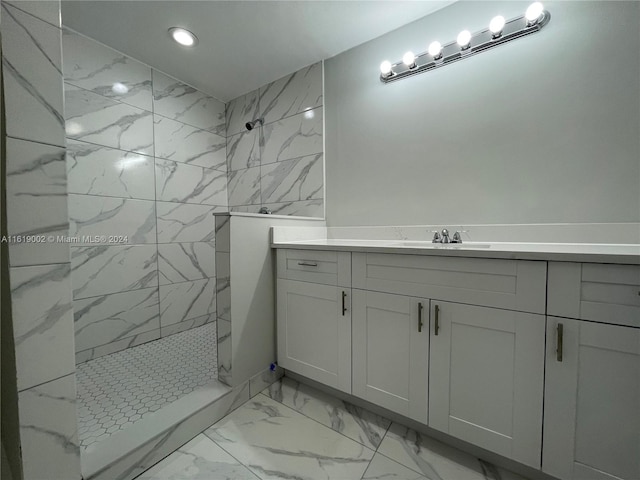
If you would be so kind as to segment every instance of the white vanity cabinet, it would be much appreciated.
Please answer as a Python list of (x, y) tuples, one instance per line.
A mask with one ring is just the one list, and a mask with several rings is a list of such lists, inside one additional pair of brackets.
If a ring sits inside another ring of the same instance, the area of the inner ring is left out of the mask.
[(277, 311), (277, 336), (278, 364), (282, 367), (347, 393), (351, 393), (351, 302), (350, 253), (327, 252), (304, 250), (278, 250)]
[(540, 468), (542, 429), (544, 366), (545, 319), (543, 315), (445, 302), (431, 301), (431, 349), (429, 371), (429, 426), (433, 428), (535, 468)]
[(429, 355), (429, 300), (399, 295), (353, 289), (353, 329), (352, 333), (353, 349), (353, 394), (359, 397), (420, 422), (427, 424), (428, 375)]
[(549, 313), (562, 316), (548, 316), (545, 386), (545, 409), (542, 470), (563, 480), (611, 480), (615, 479), (636, 480), (640, 478), (640, 328), (633, 328), (640, 325), (640, 267), (631, 265), (616, 265), (549, 262)]

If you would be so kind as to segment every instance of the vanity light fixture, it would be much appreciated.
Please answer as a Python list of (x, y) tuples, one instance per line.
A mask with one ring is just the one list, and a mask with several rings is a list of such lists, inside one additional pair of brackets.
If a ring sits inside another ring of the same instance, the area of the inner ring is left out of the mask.
[(174, 41), (183, 46), (190, 47), (195, 46), (198, 42), (196, 35), (189, 31), (183, 28), (179, 27), (171, 27), (168, 31)]
[(551, 15), (540, 2), (535, 2), (528, 7), (525, 14), (508, 20), (499, 15), (490, 20), (489, 28), (473, 33), (468, 30), (464, 30), (459, 33), (456, 40), (443, 45), (436, 41), (431, 43), (426, 52), (415, 55), (410, 51), (404, 54), (401, 62), (392, 63), (385, 60), (380, 64), (380, 82), (389, 83), (403, 78), (435, 69), (503, 44), (539, 31), (550, 21)]

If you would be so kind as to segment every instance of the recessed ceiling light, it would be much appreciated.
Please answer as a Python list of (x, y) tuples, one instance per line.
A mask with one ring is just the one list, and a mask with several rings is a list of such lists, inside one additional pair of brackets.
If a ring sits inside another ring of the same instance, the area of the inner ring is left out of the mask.
[(183, 28), (177, 27), (173, 27), (168, 30), (171, 36), (175, 41), (181, 45), (190, 47), (195, 46), (198, 42), (197, 37), (191, 32)]

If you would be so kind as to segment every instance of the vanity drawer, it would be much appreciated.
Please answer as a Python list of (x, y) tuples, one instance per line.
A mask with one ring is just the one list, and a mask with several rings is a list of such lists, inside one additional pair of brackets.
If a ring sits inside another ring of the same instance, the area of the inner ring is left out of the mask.
[(353, 253), (353, 288), (393, 293), (425, 298), (535, 313), (544, 313), (546, 297), (546, 262), (493, 259), (366, 253)]
[(548, 297), (548, 315), (595, 321), (612, 324), (640, 327), (640, 265), (625, 265), (555, 262), (549, 262)]
[(288, 249), (279, 249), (277, 255), (277, 270), (278, 278), (330, 285), (351, 287), (351, 252), (344, 252)]

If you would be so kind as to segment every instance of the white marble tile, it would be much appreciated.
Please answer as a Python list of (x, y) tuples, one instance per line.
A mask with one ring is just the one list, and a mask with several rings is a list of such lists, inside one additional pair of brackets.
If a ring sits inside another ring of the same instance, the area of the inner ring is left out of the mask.
[(240, 170), (260, 165), (260, 152), (259, 141), (260, 127), (251, 131), (246, 131), (227, 138), (227, 167), (229, 171)]
[[(156, 224), (155, 201), (85, 195), (69, 194), (69, 231), (71, 237), (80, 237), (80, 241), (75, 245), (126, 244), (145, 244), (156, 243)], [(85, 241), (87, 237), (91, 237), (91, 241)]]
[(116, 51), (90, 39), (67, 30), (63, 30), (62, 42), (64, 54), (63, 59), (63, 74), (66, 82), (101, 95), (152, 112), (151, 68)]
[(377, 449), (390, 425), (391, 421), (320, 391), (307, 386), (289, 378), (285, 378), (271, 385), (264, 393), (270, 397), (340, 433), (372, 449)]
[(269, 164), (261, 167), (261, 197), (263, 203), (281, 203), (324, 198), (323, 184), (324, 180), (323, 153), (311, 156)]
[(381, 453), (376, 453), (361, 480), (427, 480), (427, 477), (424, 476), (380, 454)]
[[(232, 380), (232, 362), (231, 329), (231, 321), (218, 318), (217, 323), (217, 347), (218, 369), (218, 380), (230, 386)], [(250, 392), (249, 384), (247, 382), (247, 396), (249, 396)]]
[(158, 241), (159, 243), (182, 242), (206, 242), (215, 240), (214, 219), (213, 214), (218, 208), (209, 206), (163, 202), (156, 202)]
[(483, 471), (483, 466), (479, 460), (469, 454), (444, 444), (434, 439), (401, 425), (393, 423), (379, 448), (378, 452), (430, 478), (440, 478), (444, 479), (453, 478), (457, 480), (486, 480)]
[(158, 286), (157, 265), (157, 250), (156, 245), (131, 245), (125, 246), (103, 245), (101, 246), (71, 247), (71, 257), (73, 296), (75, 300), (102, 295)]
[(122, 103), (65, 83), (65, 100), (66, 134), (68, 138), (138, 153), (145, 155), (153, 155), (153, 120), (151, 112)]
[(195, 242), (191, 243), (158, 244), (158, 257), (159, 279), (160, 285), (164, 285), (192, 280), (211, 278), (216, 277), (215, 252), (215, 242)]
[(155, 200), (154, 178), (154, 162), (153, 157), (69, 139), (67, 143), (67, 151), (66, 155), (67, 165), (68, 193), (72, 193)]
[(260, 394), (204, 432), (206, 435), (263, 479), (301, 478), (310, 479), (344, 478), (353, 479), (361, 477), (373, 455), (373, 451), (331, 430), (287, 407)]
[(226, 252), (216, 251), (216, 273), (217, 283), (216, 287), (217, 293), (217, 317), (231, 321), (231, 299), (230, 276), (230, 253)]
[(284, 374), (284, 369), (276, 366), (274, 370), (268, 368), (249, 379), (250, 396), (253, 397), (261, 392), (279, 380)]
[(63, 264), (40, 266), (10, 268), (10, 280), (18, 391), (23, 390), (69, 374), (75, 371), (73, 337), (73, 315), (69, 263)]
[(198, 129), (189, 125), (158, 115), (154, 115), (154, 127), (155, 153), (156, 157), (223, 171), (226, 171), (226, 138), (202, 129)]
[(266, 203), (262, 205), (271, 210), (273, 214), (313, 217), (324, 217), (324, 200), (320, 198), (321, 199), (281, 203)]
[(247, 94), (232, 100), (227, 105), (226, 115), (227, 137), (241, 132), (246, 131), (245, 124), (258, 118), (259, 116), (259, 91), (255, 90)]
[(231, 217), (228, 215), (215, 215), (216, 252), (230, 252), (230, 221)]
[(318, 62), (260, 88), (260, 112), (266, 123), (270, 123), (295, 114), (321, 106), (323, 101), (323, 85), (322, 62)]
[(135, 335), (127, 338), (86, 350), (76, 352), (76, 364), (80, 364), (94, 359), (146, 343), (160, 338), (160, 329), (157, 329)]
[(48, 237), (66, 236), (68, 232), (68, 223), (65, 167), (63, 148), (15, 139), (7, 138), (6, 145), (6, 183), (7, 233), (12, 236), (28, 236), (46, 241), (35, 243), (12, 243), (9, 251), (11, 266), (17, 266), (69, 262), (69, 245)]
[(19, 394), (19, 416), (24, 480), (60, 479), (69, 480), (80, 480), (80, 453), (77, 432), (75, 375), (71, 374), (48, 383), (24, 391)]
[(156, 162), (156, 199), (163, 201), (223, 206), (227, 206), (227, 173), (220, 171), (158, 158)]
[(201, 316), (214, 313), (216, 312), (215, 278), (213, 278), (160, 286), (160, 304), (161, 328), (170, 325)]
[(230, 206), (241, 205), (260, 204), (260, 167), (252, 167), (252, 168), (230, 172), (228, 176), (228, 197)]
[(218, 100), (201, 92), (194, 88), (154, 70), (153, 79), (154, 112), (158, 114), (198, 128), (210, 131), (224, 137), (226, 129), (225, 120), (225, 104)]
[[(164, 326), (161, 333), (163, 338), (172, 335), (196, 328), (208, 324), (212, 324), (216, 322), (216, 318), (215, 314), (209, 314), (180, 322), (172, 325)], [(213, 330), (217, 332), (217, 326), (213, 324)]]
[(60, 0), (13, 0), (11, 1), (4, 2), (34, 16), (56, 27), (60, 28), (61, 24)]
[(316, 154), (323, 152), (323, 115), (322, 108), (318, 108), (266, 125), (262, 128), (261, 151), (261, 165)]
[(180, 448), (140, 476), (137, 480), (156, 480), (195, 479), (202, 480), (206, 479), (227, 480), (256, 480), (260, 479), (244, 466), (207, 437), (201, 434)]
[(8, 5), (2, 2), (2, 47), (4, 87), (4, 97), (6, 116), (6, 135), (21, 138), (64, 147), (64, 117), (62, 87), (61, 48), (61, 33), (60, 29)]
[(73, 301), (75, 325), (75, 347), (78, 352), (90, 349), (135, 336), (141, 333), (160, 329), (158, 288), (149, 288), (133, 291), (99, 296)]

